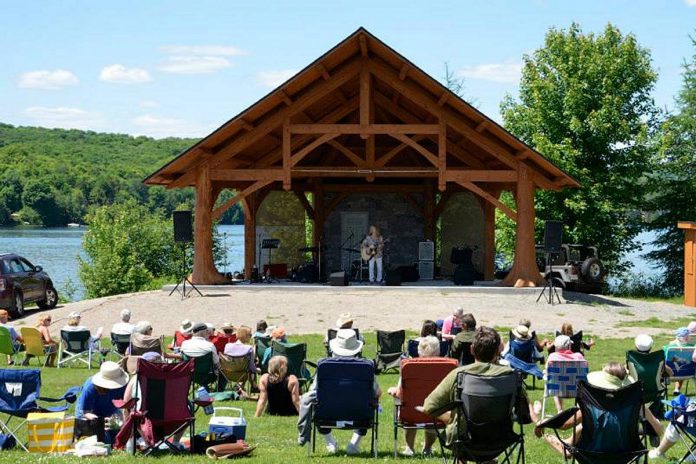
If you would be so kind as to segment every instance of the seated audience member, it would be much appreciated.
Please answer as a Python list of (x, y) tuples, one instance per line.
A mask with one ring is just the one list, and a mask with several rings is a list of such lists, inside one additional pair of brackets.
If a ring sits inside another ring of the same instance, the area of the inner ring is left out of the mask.
[(268, 326), (267, 322), (264, 320), (258, 320), (256, 324), (256, 330), (254, 334), (253, 333), (253, 338), (261, 337), (265, 337)]
[[(353, 329), (354, 320), (353, 316), (349, 313), (343, 313), (337, 318), (335, 326), (333, 329), (337, 331), (341, 329)], [(324, 345), (328, 345), (328, 333), (324, 341)], [(358, 335), (358, 338), (363, 341), (364, 340), (362, 335)]]
[(443, 320), (442, 331), (441, 336), (443, 340), (453, 340), (456, 334), (461, 328), (461, 323), (463, 315), (463, 308), (459, 307), (454, 310), (451, 316), (449, 316)]
[(452, 343), (450, 351), (450, 357), (457, 359), (461, 359), (463, 349), (464, 349), (472, 344), (475, 336), (476, 326), (476, 321), (474, 317), (470, 312), (462, 316), (462, 331), (455, 336)]
[[(519, 325), (510, 332), (510, 340), (505, 345), (502, 355), (504, 358), (511, 350), (512, 343), (514, 340), (517, 344), (517, 350), (516, 357), (519, 358), (526, 362), (535, 362), (543, 360), (544, 356), (537, 350), (536, 346), (528, 327), (525, 325)], [(524, 352), (520, 354), (519, 350), (523, 350), (526, 348), (532, 351), (529, 353), (529, 358), (523, 357)], [(519, 345), (529, 343), (529, 345)]]
[(221, 327), (221, 331), (216, 332), (212, 337), (211, 341), (216, 347), (218, 353), (222, 353), (224, 351), (224, 347), (229, 343), (234, 343), (237, 339), (237, 338), (234, 332), (235, 328), (230, 322), (224, 322)]
[[(599, 371), (590, 372), (587, 377), (587, 381), (590, 385), (607, 390), (617, 390), (631, 384), (631, 380), (624, 365), (617, 362), (609, 362)], [(561, 429), (570, 429), (575, 427), (575, 434), (563, 441), (569, 444), (577, 444), (581, 438), (582, 428), (582, 414), (579, 410), (574, 416), (568, 419)], [(543, 427), (537, 426), (535, 429), (535, 434), (538, 438), (543, 436), (553, 449), (562, 454), (564, 453), (563, 445), (556, 436), (548, 434), (543, 435)], [(658, 421), (653, 415), (648, 408), (645, 408), (645, 418), (651, 424), (657, 424), (661, 428)], [(536, 414), (533, 414), (533, 419), (536, 423)]]
[[(107, 420), (113, 416), (122, 417), (121, 411), (113, 405), (112, 400), (123, 398), (126, 386), (129, 379), (127, 373), (120, 368), (115, 362), (109, 361), (105, 361), (100, 367), (100, 371), (85, 381), (75, 406), (75, 415), (76, 419), (81, 420), (93, 421), (98, 420)], [(111, 437), (107, 434), (106, 439), (108, 443), (111, 443)]]
[[(566, 335), (572, 339), (575, 334), (572, 324), (566, 322), (562, 324), (559, 335)], [(595, 340), (591, 339), (587, 341), (583, 340), (581, 344), (580, 351), (589, 350), (595, 345)], [(551, 345), (547, 345), (548, 351), (551, 352), (555, 349), (552, 343)]]
[[(459, 367), (450, 372), (429, 396), (425, 399), (424, 406), (425, 413), (446, 423), (446, 444), (451, 445), (459, 434), (464, 433), (465, 419), (459, 415), (463, 412), (457, 405), (457, 377), (460, 372), (481, 376), (494, 377), (508, 374), (513, 371), (510, 367), (499, 363), (501, 348), (501, 338), (495, 329), (487, 327), (480, 327), (476, 331), (472, 347), (475, 363)], [(525, 406), (516, 411), (517, 416), (522, 418), (523, 423), (531, 423), (526, 394), (522, 384), (520, 386), (521, 401), (518, 403)]]
[(169, 348), (175, 350), (180, 349), (182, 343), (186, 340), (190, 339), (192, 335), (193, 322), (185, 318), (181, 323), (180, 327), (175, 331), (174, 338)]
[[(548, 355), (547, 364), (556, 361), (580, 361), (585, 360), (583, 353), (577, 352), (578, 353), (572, 351), (572, 342), (569, 336), (565, 335), (558, 335), (553, 342), (554, 346), (554, 350)], [(561, 412), (563, 408), (561, 397), (554, 396), (554, 402), (558, 412)]]
[[(38, 316), (36, 327), (40, 334), (44, 347), (44, 352), (47, 356), (46, 367), (55, 367), (55, 363), (58, 347), (58, 343), (52, 339), (50, 332), (48, 328), (51, 324), (52, 318), (50, 314), (44, 313)], [(23, 364), (27, 366), (32, 355), (27, 354)]]
[[(17, 332), (15, 328), (8, 324), (9, 318), (9, 313), (4, 309), (0, 311), (0, 327), (4, 327), (9, 331), (12, 342), (13, 347), (15, 352), (20, 350), (22, 346), (23, 340), (21, 336)], [(8, 354), (8, 364), (12, 365), (14, 363)]]
[(120, 313), (120, 321), (116, 323), (112, 326), (111, 333), (121, 335), (129, 335), (133, 333), (135, 326), (130, 323), (131, 315), (131, 311), (128, 309), (123, 309)]
[(147, 352), (156, 352), (162, 354), (162, 341), (160, 337), (152, 336), (153, 328), (150, 322), (146, 321), (139, 321), (136, 325), (133, 333), (131, 336), (131, 342), (129, 350), (129, 354), (135, 356), (142, 355)]
[[(432, 358), (439, 357), (440, 347), (440, 342), (435, 336), (429, 335), (420, 339), (418, 346), (418, 352), (419, 358)], [(413, 456), (415, 440), (417, 429), (405, 429), (405, 435), (406, 447), (402, 450), (401, 454), (405, 456)], [(423, 456), (430, 456), (432, 453), (432, 446), (435, 442), (437, 433), (433, 430), (425, 430), (425, 441), (423, 449)], [(388, 394), (396, 398), (401, 398), (401, 379), (400, 377), (396, 387), (389, 387)]]
[(435, 321), (429, 320), (425, 320), (422, 325), (420, 333), (420, 339), (428, 336), (433, 336), (438, 337), (438, 327)]
[(274, 356), (269, 360), (268, 373), (262, 375), (259, 384), (259, 397), (255, 414), (255, 417), (260, 417), (268, 405), (267, 413), (270, 415), (287, 416), (296, 416), (299, 411), (299, 382), (296, 376), (292, 375), (287, 375), (287, 358), (283, 356)]
[[(694, 346), (690, 339), (690, 335), (688, 327), (679, 327), (675, 332), (675, 339), (668, 343), (667, 347), (685, 347), (689, 348)], [(675, 387), (673, 393), (674, 396), (680, 395), (679, 394), (684, 381), (678, 379), (675, 383)], [(692, 356), (692, 361), (696, 362), (696, 350), (694, 350), (694, 354)]]
[[(61, 331), (72, 332), (77, 332), (90, 331), (86, 326), (81, 325), (81, 315), (76, 312), (71, 312), (68, 316), (67, 324), (61, 328)], [(99, 349), (101, 336), (102, 336), (103, 327), (99, 327), (96, 332), (96, 333), (90, 336), (90, 340), (93, 349)]]
[(239, 326), (236, 331), (236, 340), (226, 344), (223, 350), (223, 354), (227, 356), (236, 358), (246, 356), (250, 357), (249, 358), (248, 372), (250, 373), (250, 383), (252, 390), (256, 389), (256, 378), (257, 368), (255, 363), (254, 346), (250, 344), (251, 340), (251, 328), (244, 326)]
[[(358, 339), (354, 330), (350, 329), (340, 329), (336, 337), (329, 342), (333, 357), (346, 358), (352, 358), (356, 357), (361, 353), (364, 343)], [(362, 439), (367, 433), (367, 429), (358, 429), (354, 431), (350, 441), (346, 447), (346, 453), (350, 455), (360, 454), (360, 443)], [(327, 452), (334, 454), (337, 450), (338, 444), (330, 429), (319, 428), (318, 431), (325, 440)], [(373, 386), (374, 398), (377, 399), (381, 396), (381, 390), (375, 376)], [(313, 395), (317, 387), (317, 376), (315, 376), (314, 381), (310, 389)]]
[(208, 340), (208, 326), (204, 323), (200, 322), (193, 325), (191, 338), (183, 342), (181, 346), (181, 353), (190, 358), (197, 358), (205, 355), (208, 353), (212, 353), (213, 364), (218, 368), (220, 364), (219, 357), (215, 345)]
[(543, 353), (544, 350), (548, 348), (549, 345), (553, 344), (553, 341), (546, 339), (539, 341), (536, 332), (531, 329), (531, 323), (530, 319), (526, 318), (521, 318), (518, 325), (523, 325), (527, 327), (532, 338), (539, 353)]
[[(277, 327), (272, 330), (271, 336), (271, 341), (274, 341), (282, 343), (287, 343), (287, 337), (286, 333), (285, 328), (281, 327)], [(270, 345), (264, 352), (261, 362), (261, 366), (267, 366), (272, 354), (272, 348)]]

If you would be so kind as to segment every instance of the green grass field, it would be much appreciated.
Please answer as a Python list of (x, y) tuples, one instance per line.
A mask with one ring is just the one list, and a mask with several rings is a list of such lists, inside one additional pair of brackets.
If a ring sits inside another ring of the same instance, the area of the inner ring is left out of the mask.
[[(307, 449), (296, 444), (297, 434), (295, 418), (270, 417), (253, 418), (256, 403), (248, 401), (223, 403), (223, 405), (242, 407), (248, 420), (247, 441), (258, 446), (251, 457), (245, 458), (244, 462), (277, 464), (307, 461)], [(83, 368), (45, 368), (42, 373), (42, 396), (60, 395), (68, 386), (79, 385), (92, 373)], [(601, 368), (602, 364), (611, 360), (624, 361), (626, 350), (632, 347), (632, 339), (602, 339), (586, 354), (592, 371)], [(379, 430), (379, 460), (393, 460), (393, 402), (390, 396), (383, 396)], [(525, 428), (527, 462), (534, 464), (546, 464), (563, 462), (561, 456), (553, 452), (544, 441), (534, 437), (532, 427)], [(26, 463), (43, 462), (78, 462), (80, 458), (34, 455), (14, 450), (0, 453), (0, 462)], [(363, 455), (356, 457), (349, 457), (342, 451), (333, 456), (326, 454), (321, 438), (317, 445), (317, 452), (310, 458), (314, 462), (339, 463), (374, 459), (369, 456), (369, 440), (363, 440)], [(323, 356), (322, 335), (294, 336), (291, 341), (300, 341), (308, 343), (310, 360), (315, 360)], [(176, 463), (183, 459), (191, 463), (201, 463), (210, 461), (206, 456), (181, 457), (163, 454), (156, 457), (135, 457), (139, 460), (147, 459), (164, 464)], [(366, 346), (363, 354), (367, 357), (374, 357), (376, 338), (373, 332), (365, 334)], [(397, 383), (398, 374), (386, 374), (378, 378), (383, 391)], [(200, 410), (197, 415), (196, 429), (199, 433), (207, 428), (207, 417)], [(121, 452), (115, 452), (108, 462), (120, 463), (132, 460), (131, 456)], [(343, 449), (350, 438), (350, 431), (338, 431), (334, 433)], [(539, 381), (535, 390), (527, 389), (531, 400), (542, 399), (543, 391)], [(421, 457), (407, 458), (399, 457), (397, 461), (407, 463), (424, 462)], [(678, 444), (669, 455), (675, 459), (680, 457), (684, 448)], [(416, 442), (417, 450), (422, 447), (423, 435), (419, 432)], [(404, 445), (403, 432), (399, 431), (399, 450)], [(655, 340), (655, 346), (660, 346), (669, 340), (665, 338)], [(436, 455), (425, 462), (441, 462), (440, 457)]]

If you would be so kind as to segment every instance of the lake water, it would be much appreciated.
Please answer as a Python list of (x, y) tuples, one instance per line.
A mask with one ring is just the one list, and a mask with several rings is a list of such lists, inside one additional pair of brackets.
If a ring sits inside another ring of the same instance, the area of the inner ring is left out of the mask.
[[(15, 228), (0, 228), (0, 253), (16, 253), (23, 256), (35, 265), (41, 265), (50, 275), (59, 292), (64, 293), (67, 284), (76, 289), (72, 299), (78, 300), (84, 298), (84, 288), (79, 278), (77, 256), (85, 256), (82, 247), (82, 238), (87, 228), (52, 228), (19, 227)], [(221, 272), (241, 271), (244, 263), (244, 227), (240, 225), (217, 226), (227, 258), (218, 266)], [(650, 276), (659, 274), (641, 255), (652, 250), (651, 242), (655, 235), (649, 232), (644, 232), (637, 237), (638, 241), (644, 244), (641, 249), (637, 249), (626, 256), (635, 264), (633, 272)]]
[[(84, 298), (84, 288), (79, 277), (78, 266), (78, 256), (85, 257), (82, 247), (82, 238), (87, 228), (58, 228), (16, 227), (14, 228), (0, 228), (0, 253), (16, 253), (28, 259), (32, 264), (42, 266), (50, 276), (59, 292), (65, 293), (66, 285), (70, 285), (76, 289), (72, 299), (78, 300)], [(220, 267), (220, 271), (231, 272), (243, 269), (244, 227), (237, 225), (218, 226), (224, 248), (227, 250), (227, 259)]]

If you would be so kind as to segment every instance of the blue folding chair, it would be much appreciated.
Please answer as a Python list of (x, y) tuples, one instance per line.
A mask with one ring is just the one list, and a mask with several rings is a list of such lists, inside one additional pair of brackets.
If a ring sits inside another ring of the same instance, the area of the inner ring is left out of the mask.
[[(13, 437), (24, 450), (29, 451), (26, 447), (18, 438), (16, 434), (25, 422), (28, 414), (34, 412), (58, 412), (65, 411), (75, 402), (82, 387), (71, 387), (59, 398), (48, 398), (40, 396), (41, 380), (40, 370), (36, 369), (0, 369), (0, 413), (7, 415), (4, 419), (0, 417), (0, 431)], [(38, 400), (53, 403), (64, 402), (64, 404), (48, 407), (39, 405)], [(13, 418), (23, 419), (13, 427), (9, 426)]]
[(317, 428), (330, 429), (371, 429), (371, 452), (376, 458), (377, 448), (378, 422), (378, 402), (374, 395), (375, 367), (373, 361), (360, 358), (327, 358), (319, 361), (316, 371), (316, 401), (312, 408), (312, 451), (315, 450)]
[[(418, 349), (419, 341), (416, 339), (409, 339), (407, 342), (407, 352), (409, 357), (414, 358), (419, 358)], [(440, 350), (439, 357), (447, 357), (450, 349), (451, 344), (449, 340), (440, 340)]]

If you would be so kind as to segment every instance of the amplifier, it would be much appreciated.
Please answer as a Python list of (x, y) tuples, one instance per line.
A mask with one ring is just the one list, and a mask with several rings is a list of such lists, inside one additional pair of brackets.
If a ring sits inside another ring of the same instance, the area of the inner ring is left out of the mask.
[(349, 277), (346, 272), (340, 271), (342, 272), (332, 272), (330, 275), (330, 286), (348, 286), (349, 282)]
[(434, 261), (435, 257), (435, 245), (433, 241), (425, 241), (423, 242), (419, 242), (418, 251), (418, 261)]
[(419, 275), (421, 280), (434, 280), (434, 261), (419, 261), (418, 265), (418, 269)]

